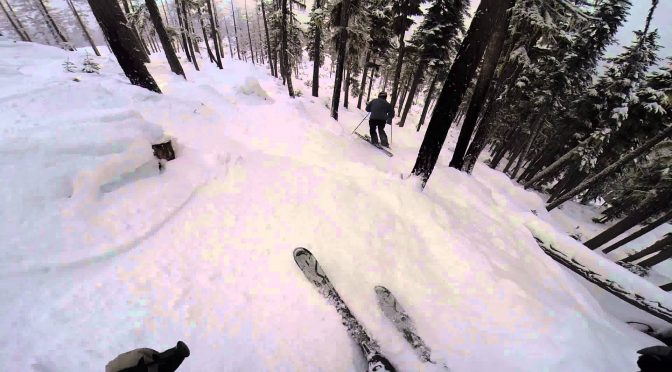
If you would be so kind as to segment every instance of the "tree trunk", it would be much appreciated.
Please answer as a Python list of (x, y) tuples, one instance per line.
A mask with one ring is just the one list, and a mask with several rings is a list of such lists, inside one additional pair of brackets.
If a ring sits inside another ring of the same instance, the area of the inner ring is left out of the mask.
[(370, 101), (370, 97), (372, 86), (375, 69), (373, 68), (371, 69), (371, 73), (370, 75), (368, 89), (366, 102), (368, 103)]
[(485, 54), (479, 77), (473, 92), (466, 115), (459, 136), (450, 164), (451, 167), (464, 171), (464, 157), (473, 133), (489, 92), (496, 69), (506, 37), (509, 23), (509, 17), (508, 12), (503, 13), (504, 20), (497, 20), (497, 25), (491, 38)]
[(215, 49), (216, 59), (216, 63), (219, 69), (223, 69), (222, 62), (222, 52), (223, 54), (221, 43), (221, 37), (218, 37), (219, 33), (217, 30), (217, 23), (214, 14), (212, 5), (211, 0), (206, 0), (207, 4), (210, 21), (211, 29), (211, 35)]
[(216, 64), (217, 61), (215, 56), (213, 53), (209, 43), (208, 38), (207, 32), (203, 21), (203, 17), (202, 12), (200, 7), (197, 8), (198, 16), (199, 24), (200, 24), (203, 36), (204, 42), (206, 44), (206, 48), (209, 58), (211, 62)]
[(625, 164), (630, 162), (636, 158), (649, 151), (656, 145), (672, 134), (672, 124), (639, 147), (631, 151), (617, 161), (608, 166), (593, 176), (588, 178), (578, 186), (571, 190), (556, 201), (545, 208), (549, 211), (594, 185), (613, 173)]
[(200, 71), (194, 49), (195, 42), (192, 39), (192, 30), (190, 26), (190, 20), (187, 11), (186, 4), (184, 0), (182, 0), (181, 3), (182, 17), (184, 25), (184, 29), (183, 29), (186, 34), (187, 43), (189, 52), (191, 55), (192, 62), (196, 70)]
[(554, 97), (550, 97), (552, 98), (545, 100), (544, 104), (543, 104), (541, 109), (535, 118), (535, 121), (530, 125), (531, 131), (530, 136), (526, 144), (524, 151), (520, 155), (517, 162), (516, 166), (511, 175), (511, 179), (515, 179), (518, 173), (521, 168), (523, 163), (526, 159), (532, 146), (536, 140), (542, 128), (544, 120), (548, 112), (552, 107), (550, 103), (553, 101)]
[(140, 53), (138, 44), (131, 29), (125, 26), (127, 21), (121, 8), (116, 0), (89, 0), (90, 6), (120, 66), (132, 84), (160, 93), (161, 91), (153, 78), (142, 61), (137, 58)]
[(502, 78), (501, 77), (493, 82), (491, 90), (493, 94), (485, 112), (479, 124), (475, 135), (467, 151), (462, 169), (464, 171), (471, 174), (480, 155), (490, 138), (490, 134), (493, 127), (493, 117), (498, 111), (503, 98), (497, 99), (496, 94), (498, 93), (499, 85), (498, 80)]
[(425, 102), (421, 116), (416, 128), (416, 131), (420, 131), (421, 128), (425, 121), (428, 110), (433, 97), (437, 82), (439, 77), (438, 71), (434, 76), (429, 86), (429, 89), (425, 98)]
[[(2, 1), (0, 0), (0, 7), (14, 29), (16, 34), (20, 37), (22, 41), (31, 42), (30, 38), (23, 28), (18, 18), (13, 18), (5, 7)], [(9, 9), (11, 9), (11, 5), (8, 4)], [(12, 13), (15, 17), (15, 15), (12, 9)]]
[(233, 60), (234, 57), (233, 56), (232, 43), (230, 37), (229, 31), (228, 30), (228, 26), (226, 20), (226, 18), (224, 18), (224, 22), (226, 35), (227, 36), (228, 46), (230, 51), (231, 59)]
[[(312, 92), (312, 96), (317, 97), (319, 96), (319, 72), (321, 56), (321, 52), (320, 48), (321, 42), (321, 26), (316, 25), (315, 29), (315, 33), (314, 37), (313, 44), (314, 55), (312, 56), (313, 60)], [(315, 9), (321, 9), (321, 0), (315, 0)]]
[(654, 256), (640, 262), (638, 265), (645, 268), (649, 268), (661, 263), (666, 260), (672, 257), (672, 245), (668, 245), (666, 248)]
[(249, 24), (249, 18), (247, 10), (246, 1), (245, 2), (245, 10), (246, 22), (248, 34), (248, 40), (249, 38), (251, 56), (252, 64), (255, 65), (255, 57), (253, 49), (253, 45), (252, 42), (250, 29)]
[(180, 4), (175, 0), (175, 7), (179, 25), (181, 29), (181, 36), (183, 44), (183, 49), (188, 61), (192, 63), (192, 58), (190, 53), (189, 46), (190, 43), (187, 37), (188, 32), (180, 9)]
[(349, 101), (350, 85), (351, 68), (347, 68), (346, 72), (346, 76), (343, 94), (344, 92), (344, 108), (348, 108)]
[(449, 129), (466, 91), (469, 83), (473, 77), (486, 48), (489, 36), (494, 26), (493, 20), (502, 19), (501, 15), (513, 4), (515, 0), (498, 1), (494, 0), (482, 0), (448, 74), (430, 121), (415, 164), (412, 173), (421, 177), (424, 188), (437, 162)]
[(235, 11), (233, 3), (233, 1), (231, 1), (232, 16), (234, 27), (234, 36), (236, 43), (236, 49), (239, 61), (240, 60), (241, 60), (239, 43), (237, 33), (237, 27), (235, 17)]
[(399, 99), (399, 105), (398, 109), (397, 116), (401, 116), (402, 109), (404, 105), (403, 104), (405, 101), (407, 93), (409, 89), (409, 87), (414, 76), (412, 76), (414, 75), (409, 73), (409, 75), (406, 80), (402, 87), (401, 92)]
[(360, 88), (360, 95), (359, 93), (357, 108), (361, 110), (361, 105), (365, 89), (366, 89), (366, 80), (368, 73), (368, 66), (370, 61), (371, 51), (367, 49), (364, 66), (362, 73), (362, 76)]
[(578, 154), (578, 150), (583, 146), (589, 142), (590, 138), (589, 137), (582, 141), (569, 151), (534, 176), (528, 181), (524, 185), (525, 189), (531, 187), (543, 180), (548, 176), (552, 174), (558, 174), (562, 167), (569, 161), (574, 158)]
[(661, 289), (667, 292), (668, 292), (672, 291), (672, 283), (670, 283), (660, 286)]
[[(424, 72), (427, 66), (426, 62), (423, 61), (419, 63), (417, 68), (414, 74), (410, 89), (406, 102), (400, 121), (398, 125), (402, 128), (405, 124), (406, 119), (412, 105), (418, 87), (423, 78)], [(403, 102), (403, 99), (400, 103), (400, 107)]]
[(644, 199), (633, 212), (609, 228), (584, 243), (584, 245), (592, 250), (596, 249), (610, 241), (649, 218), (656, 210), (660, 202), (661, 196), (656, 194), (651, 194)]
[(287, 27), (288, 27), (287, 20), (287, 0), (282, 0), (282, 49), (281, 53), (282, 57), (282, 64), (281, 68), (283, 71), (283, 76), (287, 83), (288, 93), (291, 98), (295, 97), (292, 84), (291, 68), (290, 68), (288, 56), (288, 52)]
[(619, 261), (620, 262), (629, 263), (643, 258), (651, 254), (655, 253), (664, 249), (672, 245), (672, 234), (668, 234), (663, 238), (657, 241), (652, 245)]
[(43, 1), (44, 0), (38, 0), (39, 7), (45, 18), (49, 27), (54, 33), (60, 41), (71, 51), (75, 51), (73, 47), (69, 45), (69, 42), (64, 35), (50, 14)]
[(271, 70), (271, 74), (275, 77), (278, 77), (276, 69), (272, 58), (271, 45), (267, 22), (264, 4), (264, 0), (260, 0), (261, 4), (262, 13), (263, 21), (265, 32), (266, 39), (268, 52), (269, 66)]
[(186, 79), (186, 75), (176, 54), (172, 46), (170, 38), (164, 26), (155, 0), (145, 0), (146, 6), (163, 47), (166, 57), (172, 72), (176, 74), (181, 75)]
[(636, 232), (604, 249), (603, 250), (604, 253), (608, 253), (638, 238), (653, 230), (658, 227), (671, 220), (672, 220), (672, 211), (665, 214), (661, 217), (642, 228)]
[(348, 34), (347, 26), (349, 22), (350, 0), (342, 0), (339, 24), (339, 41), (337, 59), (334, 86), (331, 105), (331, 116), (338, 121), (338, 110), (340, 102), (340, 95), (342, 86), (342, 82), (345, 65)]
[[(138, 44), (141, 48), (142, 61), (145, 63), (150, 63), (149, 53), (150, 54), (148, 49), (141, 37), (136, 27), (132, 25), (132, 30), (136, 39)], [(125, 15), (131, 14), (131, 8), (130, 10), (129, 5), (126, 0), (121, 0), (125, 11)]]
[[(404, 39), (405, 35), (405, 29), (399, 36), (399, 51), (395, 69), (394, 71), (393, 88), (392, 87), (391, 103), (393, 110), (396, 105), (401, 75), (401, 72), (403, 64), (403, 60), (405, 53), (405, 43)], [(404, 15), (405, 18), (405, 12)]]

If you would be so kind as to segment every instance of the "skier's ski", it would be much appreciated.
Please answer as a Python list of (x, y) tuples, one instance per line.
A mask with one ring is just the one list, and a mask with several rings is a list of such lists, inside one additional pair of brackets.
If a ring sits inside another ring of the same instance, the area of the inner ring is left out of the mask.
[(393, 157), (394, 155), (393, 153), (384, 147), (380, 145), (375, 145), (371, 142), (371, 138), (367, 135), (363, 135), (357, 132), (355, 132), (356, 135), (362, 139), (383, 152), (390, 157)]
[[(415, 326), (412, 320), (390, 291), (386, 288), (382, 286), (376, 286), (375, 290), (379, 305), (386, 317), (393, 322), (396, 328), (401, 332), (403, 336), (412, 347), (419, 358), (423, 362), (428, 362), (434, 364), (439, 364), (431, 359), (431, 350), (417, 333)], [(440, 364), (447, 369), (447, 366)]]
[(341, 315), (342, 321), (352, 339), (360, 346), (367, 360), (369, 372), (385, 372), (383, 371), (395, 372), (394, 368), (388, 360), (381, 355), (379, 346), (375, 340), (371, 338), (363, 327), (354, 316), (340, 296), (337, 292), (332, 284), (311, 252), (304, 248), (299, 247), (294, 250), (294, 260), (304, 274), (317, 288), (320, 293), (335, 307), (337, 312)]

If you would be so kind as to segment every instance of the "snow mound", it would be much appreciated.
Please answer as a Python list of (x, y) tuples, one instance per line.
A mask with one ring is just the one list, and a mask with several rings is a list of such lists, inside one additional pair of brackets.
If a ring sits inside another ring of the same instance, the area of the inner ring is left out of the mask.
[(240, 85), (238, 89), (242, 94), (256, 96), (272, 103), (274, 101), (264, 88), (260, 85), (259, 80), (251, 76), (246, 78), (244, 84)]

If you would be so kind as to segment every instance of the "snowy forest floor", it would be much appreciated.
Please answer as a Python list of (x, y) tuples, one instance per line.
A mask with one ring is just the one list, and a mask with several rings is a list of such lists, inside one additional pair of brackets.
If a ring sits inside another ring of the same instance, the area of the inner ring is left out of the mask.
[[(185, 64), (188, 81), (171, 74), (162, 56), (155, 54), (150, 69), (165, 94), (158, 95), (129, 84), (112, 58), (100, 58), (101, 74), (67, 73), (61, 65), (67, 59), (81, 66), (83, 51), (72, 53), (45, 46), (0, 40), (0, 127), (1, 217), (0, 282), (0, 370), (99, 370), (119, 353), (138, 347), (165, 349), (184, 339), (193, 352), (180, 371), (269, 370), (362, 371), (365, 362), (340, 323), (338, 315), (313, 288), (293, 262), (292, 249), (302, 245), (313, 252), (348, 305), (379, 342), (386, 356), (402, 371), (433, 370), (437, 366), (421, 364), (407, 344), (378, 309), (373, 288), (380, 284), (391, 289), (409, 312), (435, 357), (457, 371), (636, 371), (637, 349), (661, 343), (624, 323), (631, 320), (663, 326), (660, 321), (597, 289), (548, 257), (538, 246), (530, 231), (555, 242), (631, 288), (665, 304), (672, 304), (671, 296), (566, 236), (577, 228), (587, 237), (606, 227), (589, 222), (595, 211), (573, 203), (547, 214), (542, 196), (522, 189), (503, 174), (479, 163), (472, 177), (447, 167), (457, 132), (452, 131), (435, 172), (423, 193), (415, 179), (401, 180), (411, 170), (423, 135), (410, 126), (394, 129), (391, 159), (350, 133), (365, 114), (358, 109), (341, 109), (339, 123), (328, 118), (329, 74), (325, 70), (320, 98), (307, 97), (309, 89), (301, 80), (294, 83), (305, 95), (291, 100), (280, 82), (270, 77), (266, 68), (226, 59), (222, 72), (204, 60), (202, 73)], [(177, 142), (177, 157), (160, 174), (149, 146), (167, 135)]]

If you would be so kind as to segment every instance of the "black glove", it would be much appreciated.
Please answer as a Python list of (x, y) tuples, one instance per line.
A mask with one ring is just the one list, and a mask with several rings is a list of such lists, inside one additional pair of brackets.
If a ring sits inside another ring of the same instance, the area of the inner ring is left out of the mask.
[(665, 346), (654, 346), (639, 350), (638, 353), (641, 354), (637, 362), (638, 365), (642, 372), (661, 372), (672, 371), (672, 348)]
[(106, 372), (148, 372), (151, 367), (159, 367), (151, 370), (162, 372), (172, 372), (176, 371), (186, 357), (190, 355), (189, 348), (181, 341), (179, 341), (175, 347), (160, 353), (155, 350), (147, 348), (136, 349), (119, 355), (113, 360), (106, 365)]

